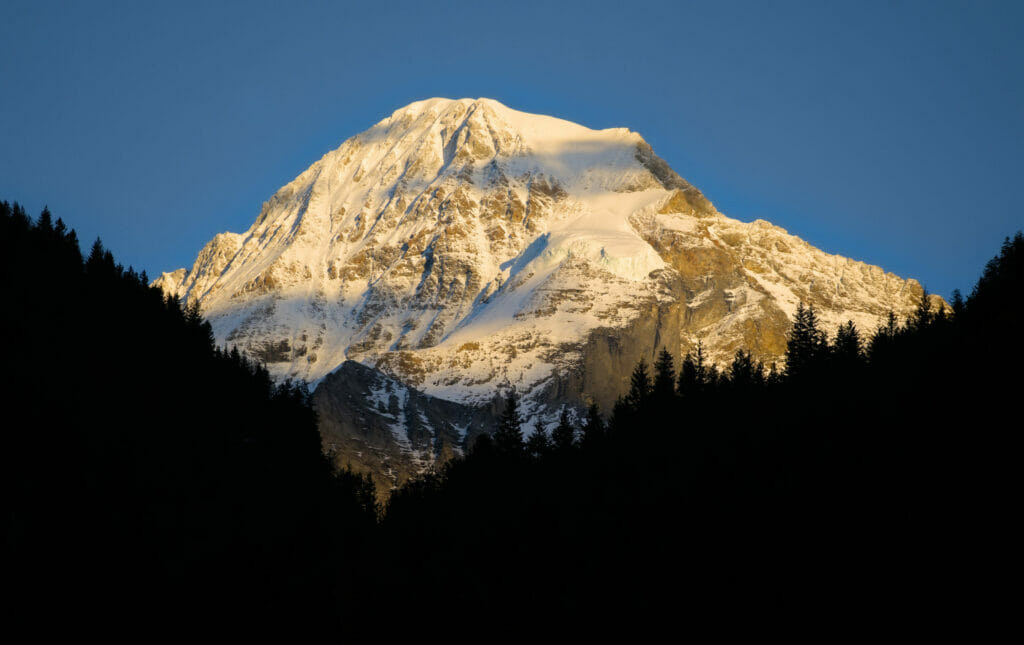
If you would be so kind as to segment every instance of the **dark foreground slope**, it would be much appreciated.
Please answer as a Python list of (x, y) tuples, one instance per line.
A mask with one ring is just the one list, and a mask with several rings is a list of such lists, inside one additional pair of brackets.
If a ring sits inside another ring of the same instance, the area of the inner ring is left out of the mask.
[(147, 279), (117, 265), (98, 243), (84, 262), (74, 235), (46, 212), (33, 224), (19, 207), (0, 202), (0, 280), (3, 302), (0, 335), (5, 344), (2, 374), (4, 585), (15, 602), (5, 608), (36, 629), (116, 632), (138, 624), (165, 630), (217, 623), (253, 629), (299, 617), (307, 626), (334, 616), (346, 596), (351, 577), (337, 554), (358, 550), (374, 523), (372, 488), (358, 478), (334, 475), (321, 453), (315, 418), (303, 389), (273, 385), (264, 369), (214, 347), (208, 324), (147, 286)]
[(466, 459), (453, 459), (441, 474), (412, 481), (392, 496), (382, 520), (376, 522), (372, 490), (364, 480), (330, 472), (304, 392), (271, 384), (265, 371), (212, 346), (208, 326), (193, 312), (183, 312), (97, 246), (83, 263), (75, 238), (45, 214), (32, 224), (20, 209), (0, 204), (0, 286), (3, 290), (4, 587), (15, 600), (6, 610), (36, 631), (58, 627), (82, 633), (140, 628), (146, 637), (173, 628), (204, 635), (212, 622), (235, 633), (281, 626), (295, 632), (328, 628), (338, 640), (366, 627), (379, 639), (397, 631), (463, 634), (466, 624), (479, 623), (483, 639), (551, 619), (582, 632), (624, 622), (639, 630), (663, 625), (682, 633), (716, 615), (718, 628), (763, 626), (752, 617), (765, 610), (796, 625), (830, 615), (829, 634), (886, 618), (915, 628), (972, 620), (973, 629), (992, 623), (1013, 599), (998, 582), (1015, 571), (1019, 447), (1024, 236), (1008, 240), (965, 302), (954, 298), (954, 313), (940, 315), (923, 305), (909, 321), (825, 341), (806, 314), (790, 333), (786, 373), (766, 375), (741, 352), (726, 374), (717, 374), (692, 357), (677, 372), (670, 359), (637, 372), (607, 427), (594, 415), (585, 428), (562, 427), (550, 446), (522, 442), (514, 413), (503, 417), (492, 440), (482, 434)]

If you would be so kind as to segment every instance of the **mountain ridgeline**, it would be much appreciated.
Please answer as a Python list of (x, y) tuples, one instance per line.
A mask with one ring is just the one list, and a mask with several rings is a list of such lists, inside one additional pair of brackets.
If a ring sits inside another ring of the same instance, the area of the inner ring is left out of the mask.
[[(863, 620), (919, 621), (941, 615), (945, 626), (980, 606), (995, 612), (1011, 601), (989, 586), (986, 572), (1003, 568), (1011, 551), (1019, 415), (1011, 405), (1020, 388), (1024, 235), (1007, 239), (966, 300), (955, 295), (948, 310), (923, 297), (907, 319), (892, 317), (876, 331), (846, 325), (826, 335), (814, 309), (800, 305), (786, 342), (786, 370), (764, 371), (747, 350), (737, 351), (727, 369), (712, 367), (700, 345), (679, 361), (663, 351), (653, 365), (637, 364), (607, 423), (594, 407), (579, 425), (565, 414), (551, 433), (524, 433), (524, 409), (514, 395), (507, 397), (492, 434), (481, 433), (465, 456), (454, 456), (438, 472), (414, 478), (378, 507), (369, 480), (333, 469), (325, 458), (308, 397), (300, 386), (273, 383), (266, 370), (233, 351), (219, 349), (194, 305), (184, 310), (96, 244), (83, 260), (74, 234), (46, 211), (33, 222), (19, 206), (0, 202), (0, 279), (5, 295), (4, 439), (6, 583), (14, 614), (35, 629), (130, 631), (160, 625), (192, 631), (216, 623), (236, 633), (271, 626), (332, 631), (371, 628), (381, 637), (433, 624), (441, 617), (455, 625), (560, 622), (584, 629), (621, 621), (650, 626), (762, 610), (798, 620), (825, 612)], [(391, 398), (412, 400), (424, 417), (471, 425), (459, 408), (436, 407), (370, 372), (364, 386), (379, 397), (381, 415), (398, 415)]]
[[(767, 364), (784, 359), (788, 329), (798, 303), (813, 305), (824, 330), (832, 334), (848, 320), (872, 331), (890, 310), (902, 318), (912, 313), (923, 293), (920, 285), (864, 263), (824, 252), (766, 221), (741, 222), (719, 213), (710, 200), (656, 155), (640, 135), (623, 127), (595, 130), (565, 120), (513, 110), (492, 99), (433, 99), (408, 105), (329, 152), (266, 201), (247, 232), (218, 234), (200, 251), (192, 267), (164, 274), (153, 283), (190, 305), (198, 303), (217, 340), (266, 365), (273, 377), (302, 379), (315, 388), (346, 361), (356, 361), (420, 393), (487, 412), (500, 405), (500, 394), (515, 389), (527, 414), (526, 428), (553, 428), (563, 408), (581, 411), (592, 402), (610, 411), (639, 358), (652, 362), (663, 347), (678, 361), (700, 343), (709, 361), (726, 367), (741, 347)], [(350, 451), (341, 459), (393, 485), (445, 458), (444, 446), (465, 450), (453, 437), (474, 435), (429, 423), (408, 427), (396, 416), (391, 421), (395, 436), (338, 435), (345, 422), (336, 419), (331, 431), (338, 445), (364, 446), (365, 463)], [(434, 453), (408, 445), (434, 444)]]

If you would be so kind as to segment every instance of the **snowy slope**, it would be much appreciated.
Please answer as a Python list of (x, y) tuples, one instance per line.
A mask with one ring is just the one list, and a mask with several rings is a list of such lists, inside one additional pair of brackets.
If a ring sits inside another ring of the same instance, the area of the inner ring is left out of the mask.
[(431, 395), (471, 404), (487, 403), (498, 389), (510, 386), (531, 394), (526, 406), (582, 395), (607, 404), (637, 358), (665, 346), (677, 355), (702, 338), (716, 360), (726, 362), (737, 347), (749, 347), (768, 361), (780, 357), (790, 316), (798, 300), (813, 303), (830, 329), (850, 318), (869, 331), (890, 308), (905, 316), (920, 298), (921, 286), (865, 264), (823, 252), (765, 222), (744, 223), (725, 217), (651, 151), (640, 135), (623, 128), (593, 130), (567, 121), (515, 111), (491, 99), (432, 99), (408, 105), (323, 157), (267, 201), (251, 228), (243, 234), (220, 233), (201, 251), (191, 270), (165, 274), (155, 283), (189, 302), (199, 301), (220, 343), (229, 343), (265, 361), (273, 374), (317, 382), (347, 359), (374, 366)]

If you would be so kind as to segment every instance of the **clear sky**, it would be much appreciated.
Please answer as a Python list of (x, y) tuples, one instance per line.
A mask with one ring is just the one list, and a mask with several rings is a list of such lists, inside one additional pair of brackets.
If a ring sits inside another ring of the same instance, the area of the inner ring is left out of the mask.
[(874, 263), (947, 296), (955, 286), (968, 291), (1005, 236), (1024, 227), (1024, 196), (1020, 190), (1024, 141), (1024, 2), (580, 2), (362, 2), (67, 2), (0, 1), (0, 199), (18, 200), (35, 214), (45, 205), (77, 229), (85, 247), (99, 235), (123, 263), (156, 274), (191, 264), (200, 248), (217, 232), (247, 230), (264, 200), (325, 153), (408, 102), (433, 96), (494, 98), (515, 109), (558, 116), (595, 128), (627, 127), (642, 134), (657, 152), (728, 215), (742, 220), (767, 219), (827, 251)]

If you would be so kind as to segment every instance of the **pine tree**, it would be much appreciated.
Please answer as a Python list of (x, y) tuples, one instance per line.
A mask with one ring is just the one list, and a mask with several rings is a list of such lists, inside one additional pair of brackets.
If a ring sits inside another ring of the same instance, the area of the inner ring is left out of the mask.
[(754, 367), (753, 384), (757, 387), (764, 387), (767, 383), (767, 371), (764, 363), (762, 360), (758, 360)]
[(816, 369), (824, 357), (828, 346), (824, 332), (820, 329), (817, 317), (812, 306), (806, 308), (801, 301), (798, 305), (795, 315), (794, 321), (787, 344), (786, 363), (787, 375), (791, 378), (803, 378)]
[(186, 306), (184, 310), (186, 324), (191, 327), (198, 327), (202, 325), (203, 319), (200, 306), (197, 300), (191, 300)]
[(524, 442), (518, 406), (518, 401), (514, 390), (510, 390), (506, 400), (506, 406), (494, 436), (494, 441), (497, 451), (503, 454), (517, 456), (524, 452)]
[(39, 217), (37, 227), (39, 231), (45, 234), (48, 234), (54, 231), (52, 216), (48, 208), (45, 205)]
[(630, 389), (625, 399), (626, 405), (635, 412), (643, 409), (648, 403), (652, 393), (652, 383), (645, 360), (642, 357), (634, 369), (631, 378), (631, 382)]
[(529, 438), (526, 443), (526, 449), (527, 453), (535, 457), (542, 457), (550, 452), (552, 445), (547, 433), (543, 427), (538, 424)]
[(626, 401), (626, 397), (620, 395), (613, 405), (607, 429), (609, 437), (617, 436), (632, 429), (632, 422), (636, 415)]
[(688, 352), (682, 362), (677, 381), (676, 388), (679, 397), (686, 397), (700, 394), (706, 390), (708, 383), (708, 371), (703, 350), (702, 341), (698, 341), (696, 353)]
[(885, 336), (891, 339), (896, 337), (900, 330), (897, 318), (894, 312), (890, 310), (887, 316), (886, 322), (883, 327)]
[(582, 443), (585, 448), (589, 448), (597, 444), (603, 439), (605, 432), (605, 427), (596, 403), (591, 403), (588, 409), (587, 418), (582, 431)]
[[(986, 263), (985, 269), (966, 300), (963, 321), (967, 328), (974, 330), (986, 329), (984, 337), (979, 339), (981, 345), (976, 351), (994, 352), (1011, 355), (1019, 350), (1020, 343), (1004, 343), (1006, 337), (1016, 337), (1024, 322), (1024, 300), (1020, 296), (1019, 288), (1024, 280), (1024, 234), (1017, 232), (1012, 239), (1008, 237), (1004, 240), (999, 254)], [(1001, 345), (1009, 345), (1004, 349)]]
[(706, 374), (703, 385), (703, 391), (708, 392), (715, 391), (721, 384), (722, 378), (723, 376), (716, 365), (711, 364), (705, 367), (705, 374)]
[(832, 353), (839, 363), (846, 365), (857, 363), (863, 359), (863, 345), (859, 332), (852, 320), (839, 327), (834, 344), (832, 348)]
[(656, 404), (660, 407), (667, 407), (674, 398), (675, 394), (676, 380), (674, 365), (674, 359), (667, 349), (663, 347), (655, 364), (655, 374), (653, 384), (653, 394)]
[(932, 311), (930, 295), (926, 287), (922, 292), (921, 298), (916, 309), (911, 316), (908, 322), (908, 326), (913, 330), (919, 331), (928, 328), (936, 317), (936, 312)]
[(552, 434), (552, 439), (555, 449), (563, 453), (570, 451), (575, 446), (576, 438), (576, 431), (570, 421), (567, 408), (563, 407), (560, 416), (559, 423)]
[(887, 315), (886, 321), (876, 330), (868, 344), (867, 353), (870, 361), (875, 362), (879, 361), (889, 351), (897, 337), (902, 331), (894, 312), (890, 310)]
[(88, 271), (93, 272), (99, 271), (103, 267), (105, 251), (100, 238), (97, 237), (92, 246), (91, 251), (86, 262), (86, 267)]
[(734, 390), (747, 390), (764, 383), (763, 364), (754, 362), (751, 353), (739, 348), (736, 352), (728, 374), (728, 383)]
[(26, 230), (33, 226), (31, 219), (23, 207), (15, 201), (12, 207), (12, 217), (18, 224), (22, 230)]

